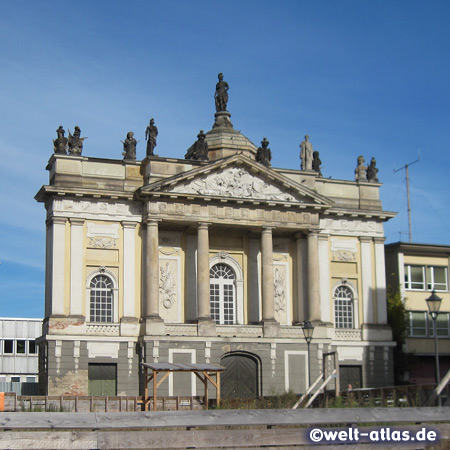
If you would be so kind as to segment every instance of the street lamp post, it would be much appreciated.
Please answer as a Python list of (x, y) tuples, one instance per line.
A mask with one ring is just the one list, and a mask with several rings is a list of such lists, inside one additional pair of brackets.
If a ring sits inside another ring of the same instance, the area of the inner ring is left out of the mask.
[[(439, 355), (438, 350), (437, 325), (437, 318), (441, 305), (442, 299), (435, 294), (434, 288), (430, 297), (426, 299), (427, 305), (432, 319), (434, 324), (434, 329), (435, 351), (435, 374), (436, 386), (439, 385), (440, 381)], [(439, 400), (440, 403), (440, 397)]]
[(307, 347), (308, 367), (308, 388), (309, 388), (311, 384), (310, 371), (310, 343), (312, 339), (314, 328), (313, 324), (309, 321), (304, 321), (302, 327), (305, 339), (307, 343)]

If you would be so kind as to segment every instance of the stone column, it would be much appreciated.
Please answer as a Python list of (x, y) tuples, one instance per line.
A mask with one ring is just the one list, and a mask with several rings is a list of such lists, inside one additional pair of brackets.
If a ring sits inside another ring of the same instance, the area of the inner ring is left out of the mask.
[(318, 251), (319, 265), (320, 281), (319, 285), (320, 297), (320, 317), (322, 322), (330, 323), (331, 321), (330, 287), (330, 269), (329, 246), (329, 236), (321, 233), (318, 237)]
[(82, 292), (84, 289), (85, 284), (83, 282), (83, 231), (84, 219), (72, 218), (70, 220), (71, 227), (70, 240), (70, 311), (69, 309), (70, 316), (82, 316)]
[(313, 321), (320, 321), (321, 319), (320, 311), (319, 270), (318, 245), (318, 232), (313, 230), (308, 233), (307, 242), (308, 240), (308, 320)]
[(384, 246), (385, 238), (374, 238), (375, 254), (375, 270), (376, 286), (377, 324), (387, 324), (387, 311), (386, 288), (385, 259)]
[(136, 281), (136, 241), (135, 236), (136, 226), (136, 222), (122, 221), (123, 233), (123, 316), (120, 320), (121, 326), (121, 335), (124, 336), (136, 335), (138, 332), (138, 320), (136, 312), (136, 291), (135, 287)]
[(51, 255), (49, 259), (51, 278), (49, 282), (50, 293), (49, 297), (51, 304), (51, 316), (65, 316), (65, 306), (64, 308), (65, 299), (65, 231), (67, 219), (60, 217), (52, 217), (49, 224), (51, 228), (50, 236), (51, 242)]
[(263, 227), (261, 239), (262, 278), (262, 321), (264, 328), (264, 336), (269, 337), (275, 337), (278, 333), (279, 326), (274, 317), (274, 285), (273, 262), (273, 250), (272, 227)]
[(296, 273), (297, 289), (297, 313), (294, 319), (297, 323), (306, 320), (307, 314), (307, 307), (306, 303), (307, 295), (306, 289), (307, 285), (307, 279), (305, 272), (307, 265), (305, 259), (306, 253), (306, 240), (301, 232), (295, 235), (296, 241), (296, 265), (297, 269)]
[(162, 334), (164, 331), (163, 321), (159, 314), (159, 252), (158, 229), (158, 221), (154, 219), (147, 219), (146, 224), (145, 258), (145, 289), (143, 307), (143, 315), (146, 323), (145, 334), (149, 335)]
[(209, 235), (208, 226), (211, 224), (202, 222), (198, 224), (197, 255), (197, 294), (198, 316), (197, 320), (198, 324), (198, 334), (204, 336), (210, 336), (215, 335), (215, 323), (212, 321), (210, 313), (210, 279), (209, 256)]
[[(370, 324), (374, 323), (374, 318), (373, 311), (374, 307), (373, 302), (372, 268), (372, 253), (371, 248), (372, 242), (372, 238), (362, 237), (364, 238), (360, 238), (361, 246), (361, 265), (362, 287), (363, 322), (365, 324)], [(358, 313), (356, 310), (355, 315)]]

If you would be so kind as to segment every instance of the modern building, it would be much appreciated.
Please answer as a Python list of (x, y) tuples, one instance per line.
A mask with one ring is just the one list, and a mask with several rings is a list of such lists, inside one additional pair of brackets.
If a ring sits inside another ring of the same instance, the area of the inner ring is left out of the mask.
[[(343, 385), (351, 382), (354, 387), (373, 387), (393, 384), (392, 334), (387, 322), (383, 223), (395, 214), (383, 210), (379, 196), (380, 182), (367, 180), (361, 156), (356, 181), (326, 179), (305, 160), (313, 154), (310, 142), (304, 143), (303, 169), (271, 168), (267, 140), (259, 150), (249, 139), (233, 128), (228, 111), (220, 111), (220, 103), (212, 130), (201, 134), (183, 159), (170, 158), (169, 150), (157, 147), (162, 156), (153, 155), (153, 142), (144, 160), (135, 160), (135, 143), (130, 132), (124, 144), (125, 159), (114, 159), (120, 149), (108, 159), (81, 155), (81, 151), (65, 154), (65, 142), (61, 129), (48, 165), (49, 181), (35, 197), (47, 210), (46, 285), (44, 333), (40, 341), (40, 377), (43, 392), (50, 394), (140, 394), (143, 382), (138, 362), (219, 363), (227, 368), (221, 379), (223, 395), (257, 396), (290, 390), (304, 392), (308, 384), (308, 372), (313, 380), (319, 375), (326, 353), (338, 352)], [(195, 395), (203, 391), (192, 374), (171, 375), (159, 388), (161, 395)], [(315, 325), (309, 365), (307, 347), (300, 324), (307, 320)]]
[(431, 384), (435, 382), (435, 360), (434, 325), (429, 313), (426, 299), (430, 297), (433, 290), (442, 300), (439, 314), (436, 320), (441, 379), (450, 369), (450, 302), (449, 281), (448, 277), (450, 256), (450, 246), (413, 243), (397, 242), (385, 246), (387, 284), (395, 291), (397, 289), (405, 303), (407, 311), (408, 333), (405, 341), (404, 350), (408, 356), (408, 367), (405, 367), (404, 381), (414, 384)]
[(34, 383), (38, 381), (38, 347), (35, 340), (42, 334), (42, 319), (16, 318), (0, 318), (0, 383)]

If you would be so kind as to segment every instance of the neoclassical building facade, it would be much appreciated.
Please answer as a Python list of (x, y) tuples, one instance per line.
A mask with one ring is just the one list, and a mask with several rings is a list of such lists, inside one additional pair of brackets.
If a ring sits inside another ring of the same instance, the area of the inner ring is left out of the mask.
[[(325, 179), (315, 170), (279, 169), (259, 160), (257, 147), (231, 125), (229, 113), (217, 113), (214, 128), (206, 134), (207, 159), (196, 158), (197, 143), (187, 152), (191, 160), (150, 155), (143, 159), (105, 159), (57, 152), (48, 160), (49, 181), (35, 197), (47, 210), (45, 320), (40, 345), (40, 378), (42, 392), (51, 394), (106, 395), (143, 393), (139, 362), (219, 363), (227, 368), (222, 378), (223, 395), (256, 396), (289, 390), (305, 392), (310, 372), (312, 381), (320, 374), (325, 353), (338, 352), (342, 385), (352, 384), (354, 388), (392, 384), (392, 334), (387, 322), (383, 223), (394, 215), (383, 210), (379, 197), (380, 183), (361, 179), (354, 181)], [(159, 387), (161, 395), (195, 395), (202, 390), (192, 374), (174, 374)], [(315, 325), (308, 368), (307, 347), (300, 324), (307, 319)]]

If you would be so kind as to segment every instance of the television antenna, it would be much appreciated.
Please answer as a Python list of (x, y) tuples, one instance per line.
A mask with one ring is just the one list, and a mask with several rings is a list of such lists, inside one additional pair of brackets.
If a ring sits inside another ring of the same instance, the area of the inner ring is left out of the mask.
[(398, 169), (394, 169), (394, 173), (396, 173), (400, 171), (401, 170), (405, 169), (406, 173), (406, 177), (407, 197), (407, 204), (408, 218), (409, 240), (410, 244), (412, 242), (411, 221), (411, 214), (410, 199), (409, 178), (409, 166), (416, 163), (420, 161), (420, 154), (419, 152), (418, 158), (414, 161), (404, 165), (404, 166)]

